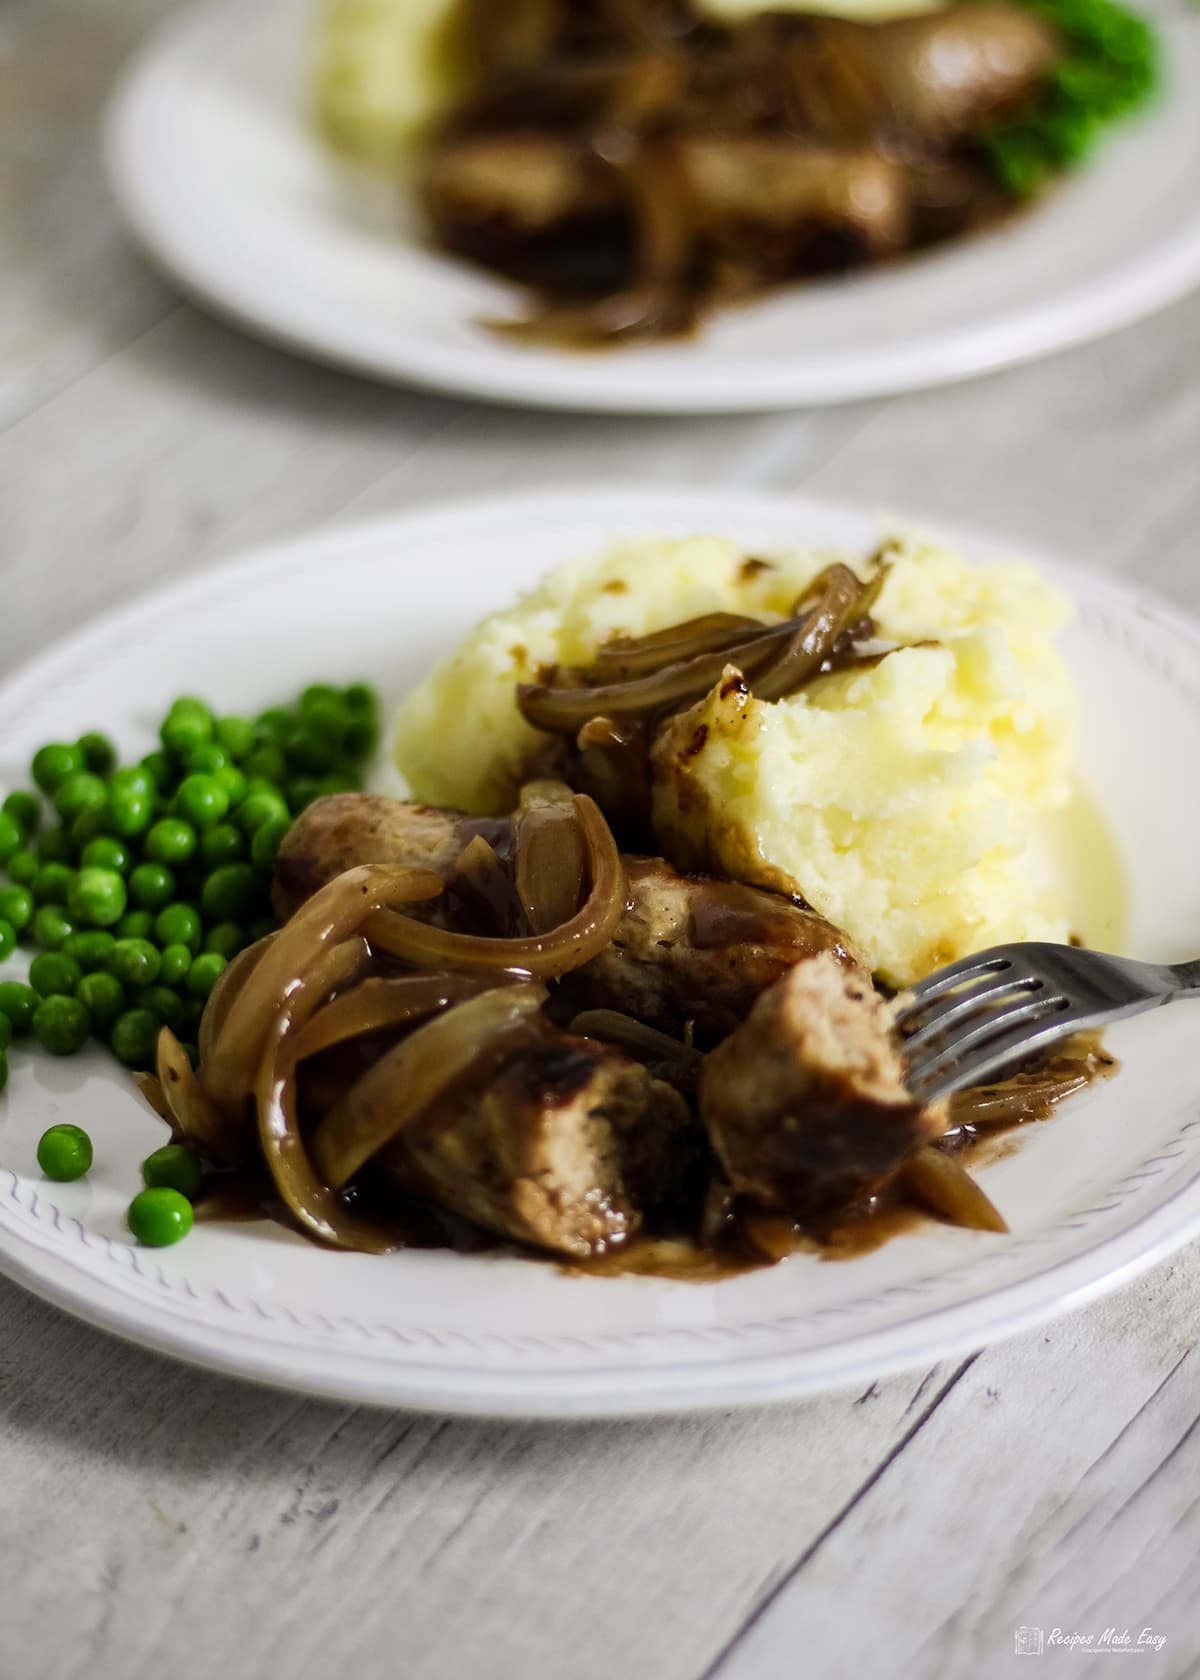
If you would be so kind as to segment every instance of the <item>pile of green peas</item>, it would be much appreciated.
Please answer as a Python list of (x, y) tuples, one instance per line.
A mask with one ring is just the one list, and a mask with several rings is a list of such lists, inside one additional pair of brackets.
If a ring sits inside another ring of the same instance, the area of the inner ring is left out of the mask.
[(23, 943), (35, 948), (26, 981), (0, 977), (0, 1090), (7, 1081), (9, 1045), (26, 1034), (51, 1055), (69, 1055), (98, 1038), (130, 1069), (152, 1068), (159, 1029), (170, 1026), (195, 1062), (194, 1035), (205, 1002), (223, 968), (242, 948), (275, 928), (269, 889), (274, 856), (294, 817), (321, 795), (358, 788), (378, 740), (378, 700), (369, 686), (313, 684), (291, 705), (270, 708), (253, 717), (218, 714), (200, 698), (174, 699), (159, 729), (159, 747), (134, 764), (119, 767), (114, 746), (104, 734), (86, 733), (73, 743), (47, 743), (31, 759), (32, 789), (10, 792), (0, 805), (0, 964)]

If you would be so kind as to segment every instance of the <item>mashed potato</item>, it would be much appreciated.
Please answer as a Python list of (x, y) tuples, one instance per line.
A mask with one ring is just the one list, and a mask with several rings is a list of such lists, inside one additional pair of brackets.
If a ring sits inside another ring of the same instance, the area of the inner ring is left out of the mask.
[[(885, 979), (900, 985), (969, 950), (1009, 939), (1064, 939), (1070, 930), (1031, 839), (1039, 817), (1068, 801), (1075, 726), (1075, 695), (1053, 640), (1070, 615), (1067, 600), (1024, 565), (969, 566), (950, 551), (916, 537), (896, 541), (890, 572), (873, 614), (881, 637), (904, 645), (870, 667), (831, 674), (777, 704), (715, 694), (673, 721), (658, 744), (655, 821), (665, 853), (684, 867), (704, 866), (796, 891), (853, 937)], [(585, 663), (602, 640), (615, 633), (639, 635), (703, 613), (725, 609), (777, 620), (833, 555), (808, 552), (773, 557), (769, 566), (747, 565), (745, 552), (718, 538), (634, 544), (558, 569), (513, 608), (487, 618), (406, 702), (397, 721), (395, 760), (417, 798), (487, 813), (509, 809), (525, 760), (543, 739), (515, 708), (514, 685), (535, 679), (539, 665)]]
[(324, 0), (318, 32), (315, 91), (319, 119), (326, 136), (340, 149), (363, 162), (391, 169), (402, 163), (425, 128), (455, 98), (466, 80), (454, 24), (459, 0)]

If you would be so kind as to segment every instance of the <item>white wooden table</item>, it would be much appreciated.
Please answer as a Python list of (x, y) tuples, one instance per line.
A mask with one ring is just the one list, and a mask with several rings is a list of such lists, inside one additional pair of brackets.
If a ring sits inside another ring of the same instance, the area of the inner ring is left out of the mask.
[[(1017, 1628), (1164, 1636), (1136, 1659), (1139, 1676), (1186, 1676), (1200, 1667), (1200, 1247), (1119, 1292), (1027, 1338), (844, 1396), (768, 1412), (590, 1427), (490, 1426), (313, 1404), (200, 1373), (114, 1342), (0, 1283), (0, 1674), (7, 1680), (150, 1680), (150, 1676), (475, 1680), (847, 1676), (955, 1677), (1009, 1673)], [(2, 0), (0, 16), (0, 671), (112, 603), (257, 539), (492, 486), (668, 480), (809, 489), (984, 524), (1131, 575), (1200, 611), (1200, 296), (1100, 345), (962, 388), (824, 413), (680, 422), (552, 417), (471, 407), (354, 382), (250, 343), (181, 302), (134, 256), (117, 225), (98, 169), (95, 120), (111, 75), (165, 0)], [(1108, 1661), (1048, 1644), (1036, 1673), (1088, 1672)]]

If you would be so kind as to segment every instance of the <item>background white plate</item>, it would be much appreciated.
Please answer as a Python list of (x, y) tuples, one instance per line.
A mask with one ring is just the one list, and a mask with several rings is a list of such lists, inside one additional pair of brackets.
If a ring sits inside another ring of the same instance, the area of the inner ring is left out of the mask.
[[(201, 1363), (317, 1393), (386, 1404), (512, 1415), (598, 1415), (765, 1401), (873, 1378), (1008, 1334), (1112, 1286), (1200, 1229), (1200, 1084), (1194, 1006), (1181, 1004), (1113, 1031), (1123, 1073), (1025, 1137), (1020, 1148), (981, 1175), (1013, 1227), (1008, 1238), (931, 1226), (848, 1263), (799, 1256), (772, 1270), (712, 1285), (567, 1276), (548, 1263), (423, 1252), (376, 1258), (323, 1252), (273, 1224), (199, 1226), (182, 1245), (158, 1252), (135, 1248), (121, 1224), (142, 1157), (165, 1135), (115, 1065), (99, 1054), (62, 1061), (13, 1051), (10, 1087), (0, 1102), (0, 1270), (94, 1323)], [(478, 613), (506, 602), (553, 564), (631, 535), (725, 532), (756, 552), (810, 542), (864, 552), (880, 534), (875, 518), (822, 504), (739, 493), (633, 492), (496, 501), (360, 527), (259, 551), (112, 617), (43, 657), (0, 690), (0, 785), (20, 784), (34, 747), (96, 726), (112, 728), (126, 752), (142, 753), (167, 701), (181, 690), (208, 693), (224, 707), (254, 710), (318, 677), (374, 679), (393, 702), (459, 637)], [(1200, 750), (1200, 631), (1159, 605), (1079, 574), (1064, 576), (1082, 608), (1065, 644), (1083, 700), (1082, 773), (1106, 814), (1129, 870), (1128, 946), (1150, 959), (1200, 953), (1200, 896), (1194, 887)], [(96, 1140), (96, 1164), (88, 1180), (68, 1186), (43, 1182), (34, 1163), (37, 1136), (56, 1119), (82, 1123)], [(990, 540), (957, 538), (966, 553), (988, 559), (1008, 552)]]
[(1113, 134), (1094, 162), (1029, 214), (994, 232), (872, 273), (797, 286), (719, 317), (697, 341), (605, 354), (573, 354), (506, 342), (477, 325), (481, 317), (514, 312), (516, 293), (425, 248), (401, 194), (338, 165), (314, 136), (310, 110), (311, 0), (230, 0), (191, 11), (154, 36), (115, 97), (106, 134), (109, 168), (118, 199), (147, 248), (195, 295), (249, 328), (294, 349), (373, 376), (491, 399), (573, 409), (631, 412), (737, 411), (837, 402), (951, 381), (1085, 340), (1150, 313), (1200, 279), (1200, 20), (1182, 0), (1160, 0), (1167, 91), (1153, 112)]

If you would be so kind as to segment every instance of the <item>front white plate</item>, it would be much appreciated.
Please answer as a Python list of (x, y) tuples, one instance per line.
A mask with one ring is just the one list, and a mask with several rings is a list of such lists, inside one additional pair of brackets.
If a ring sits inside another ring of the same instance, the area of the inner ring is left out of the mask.
[[(795, 1257), (774, 1269), (712, 1285), (568, 1276), (549, 1263), (422, 1252), (375, 1258), (324, 1252), (271, 1223), (199, 1226), (184, 1243), (162, 1252), (135, 1248), (121, 1222), (143, 1158), (165, 1135), (119, 1069), (98, 1052), (62, 1062), (13, 1050), (10, 1086), (0, 1101), (0, 1269), (84, 1318), (149, 1345), (225, 1370), (348, 1400), (474, 1413), (561, 1416), (668, 1410), (768, 1401), (877, 1377), (1009, 1334), (1117, 1284), (1200, 1230), (1200, 1088), (1195, 1005), (1179, 1004), (1111, 1033), (1124, 1071), (1030, 1133), (981, 1177), (1013, 1228), (1006, 1238), (931, 1225), (851, 1262)], [(111, 727), (124, 752), (140, 754), (171, 696), (197, 690), (229, 708), (254, 711), (317, 678), (375, 680), (390, 705), (485, 611), (506, 603), (553, 564), (634, 535), (726, 533), (754, 552), (809, 543), (865, 552), (880, 536), (875, 517), (818, 503), (744, 494), (640, 491), (516, 499), (394, 519), (259, 551), (118, 614), (43, 657), (0, 690), (0, 785), (19, 785), (37, 744)], [(1082, 696), (1081, 769), (1128, 865), (1127, 947), (1149, 958), (1181, 959), (1200, 952), (1200, 901), (1195, 874), (1200, 748), (1200, 631), (1159, 604), (1074, 572), (1057, 573), (1081, 608), (1065, 644)], [(96, 1165), (86, 1182), (56, 1186), (37, 1175), (36, 1139), (58, 1120), (79, 1122), (95, 1139)], [(953, 537), (971, 558), (997, 558), (1008, 552), (991, 540)]]
[(107, 130), (110, 174), (119, 200), (146, 247), (197, 296), (247, 327), (295, 349), (375, 377), (491, 399), (581, 410), (667, 412), (754, 410), (857, 399), (959, 379), (1099, 335), (1164, 305), (1200, 279), (1200, 21), (1185, 0), (1160, 0), (1166, 92), (1152, 113), (1114, 134), (1091, 164), (1030, 213), (991, 233), (872, 273), (796, 286), (722, 316), (696, 341), (610, 353), (572, 354), (504, 341), (477, 323), (520, 309), (513, 291), (426, 248), (402, 193), (338, 165), (314, 135), (311, 110), (312, 0), (225, 0), (190, 11), (154, 36), (117, 93)]

